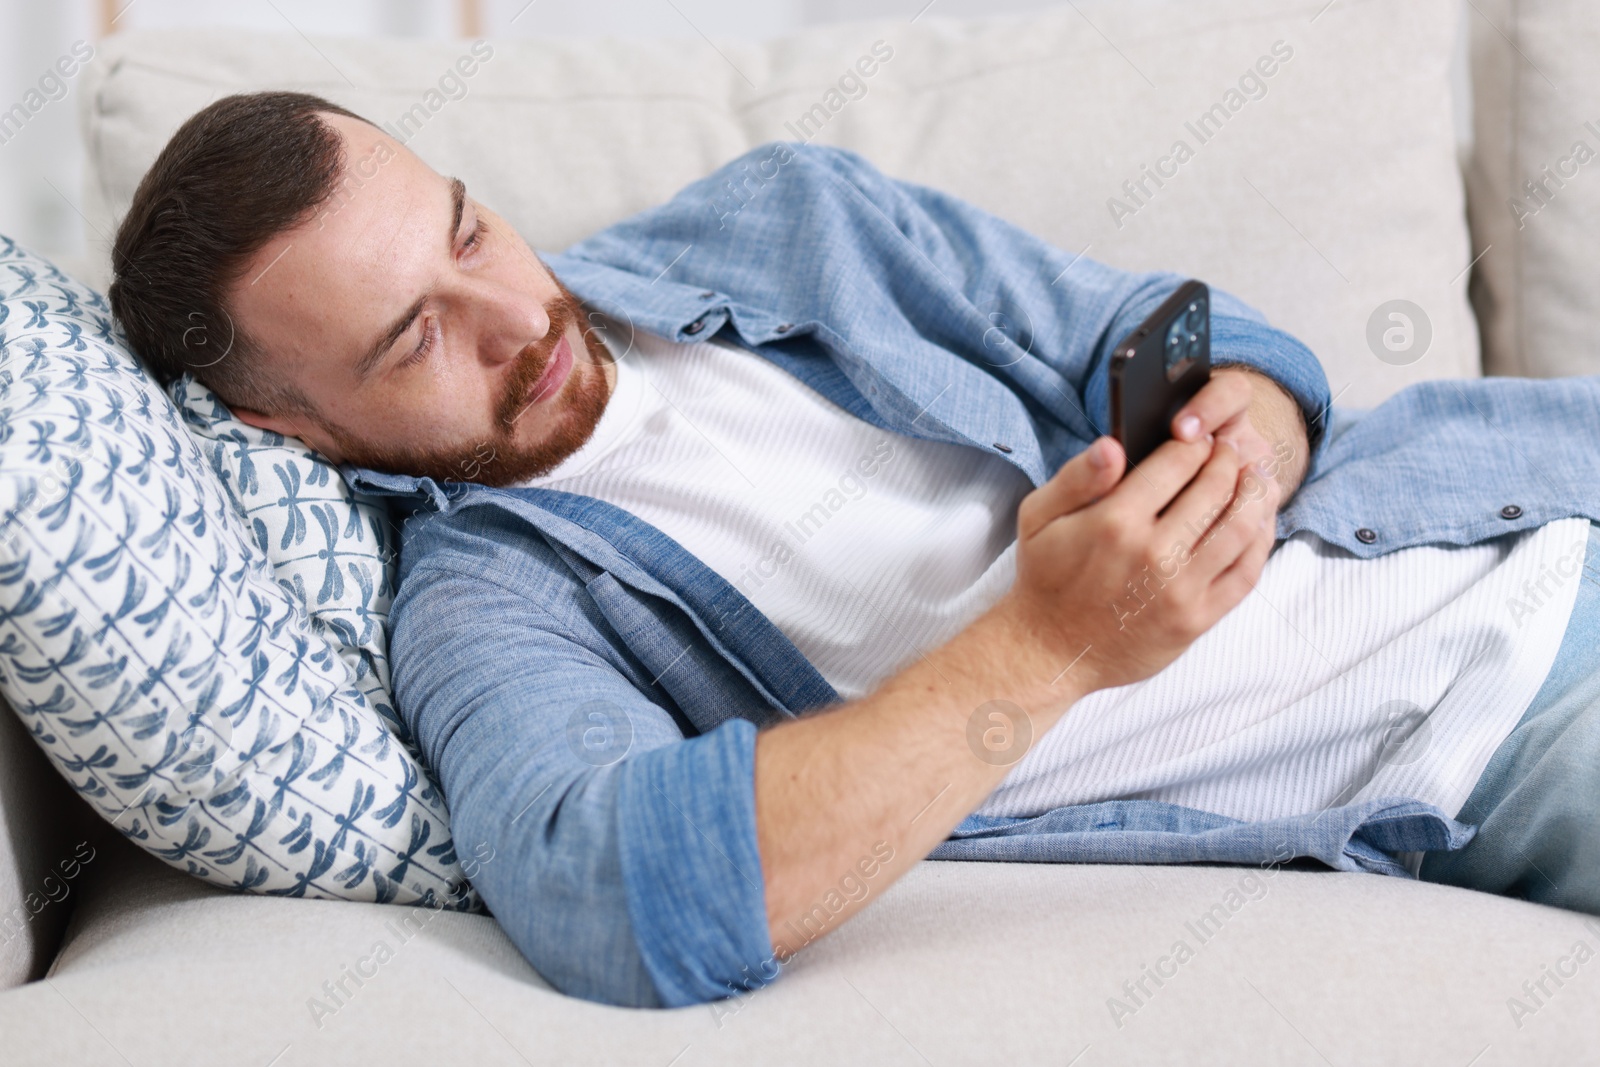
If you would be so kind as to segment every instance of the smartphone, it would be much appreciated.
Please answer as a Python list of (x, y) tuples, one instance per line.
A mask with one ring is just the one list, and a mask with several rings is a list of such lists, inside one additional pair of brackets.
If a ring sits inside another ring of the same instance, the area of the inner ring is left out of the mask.
[(1124, 338), (1113, 352), (1109, 370), (1112, 435), (1123, 445), (1130, 466), (1140, 463), (1169, 437), (1172, 418), (1210, 379), (1209, 320), (1209, 289), (1204, 283), (1190, 279), (1137, 328)]

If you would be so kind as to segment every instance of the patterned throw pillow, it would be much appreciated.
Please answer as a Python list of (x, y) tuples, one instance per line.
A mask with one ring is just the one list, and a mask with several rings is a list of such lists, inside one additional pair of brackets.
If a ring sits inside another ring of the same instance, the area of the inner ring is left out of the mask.
[[(482, 909), (462, 872), (441, 792), (399, 735), (385, 692), (381, 629), (388, 593), (374, 516), (330, 492), (306, 504), (307, 465), (284, 458), (286, 515), (270, 516), (263, 492), (224, 487), (205, 450), (230, 446), (223, 434), (206, 441), (188, 433), (175, 405), (132, 359), (103, 299), (0, 235), (0, 691), (62, 774), (95, 809), (132, 841), (173, 866), (214, 884), (254, 893)], [(260, 543), (285, 545), (277, 570)], [(264, 454), (251, 459), (256, 473), (277, 477)], [(373, 581), (371, 594), (338, 589)]]
[(201, 450), (246, 524), (259, 552), (270, 561), (277, 579), (306, 610), (313, 626), (354, 670), (356, 683), (390, 731), (415, 753), (411, 732), (392, 707), (385, 626), (393, 593), (395, 553), (390, 525), (383, 504), (353, 494), (333, 464), (296, 439), (253, 427), (236, 418), (221, 399), (187, 374), (168, 387), (190, 432), (200, 439)]

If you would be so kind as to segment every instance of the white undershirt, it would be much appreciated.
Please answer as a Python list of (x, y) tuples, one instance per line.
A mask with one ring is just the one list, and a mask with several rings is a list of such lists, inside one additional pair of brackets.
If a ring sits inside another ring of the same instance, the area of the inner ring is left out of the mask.
[[(1091, 694), (1032, 747), (979, 812), (1027, 817), (1067, 804), (1126, 798), (1157, 799), (1247, 820), (1293, 815), (1376, 796), (1406, 796), (1456, 814), (1493, 751), (1515, 725), (1548, 672), (1571, 612), (1589, 524), (1570, 518), (1521, 535), (1462, 548), (1423, 546), (1363, 561), (1306, 533), (1286, 541), (1271, 556), (1256, 591), (1165, 670), (1141, 684)], [(680, 344), (639, 332), (617, 365), (616, 388), (591, 440), (549, 474), (525, 483), (605, 499), (660, 529), (746, 595), (846, 699), (857, 697), (965, 627), (1009, 589), (1015, 575), (1015, 508), (1031, 484), (1010, 462), (981, 450), (887, 433), (853, 416), (760, 356), (719, 342)], [(1536, 611), (1513, 611), (1508, 601), (1542, 578)]]
[(1563, 519), (1519, 535), (1465, 547), (1421, 546), (1363, 560), (1306, 532), (1287, 539), (1271, 555), (1254, 592), (1163, 671), (1139, 684), (1096, 692), (1081, 701), (1026, 754), (979, 811), (986, 815), (1032, 816), (1062, 805), (1110, 799), (1156, 799), (1247, 820), (1278, 818), (1389, 795), (1432, 802), (1452, 817), (1459, 811), (1490, 757), (1522, 716), (1550, 669), (1571, 613), (1587, 541), (1587, 519)]
[(1032, 486), (1010, 462), (969, 447), (914, 439), (884, 431), (849, 414), (761, 356), (719, 342), (679, 344), (639, 332), (618, 365), (614, 392), (590, 441), (548, 474), (525, 483), (599, 498), (623, 508), (663, 531), (752, 600), (846, 700), (864, 694), (917, 656), (954, 636), (1009, 588), (1014, 575), (1015, 508)]

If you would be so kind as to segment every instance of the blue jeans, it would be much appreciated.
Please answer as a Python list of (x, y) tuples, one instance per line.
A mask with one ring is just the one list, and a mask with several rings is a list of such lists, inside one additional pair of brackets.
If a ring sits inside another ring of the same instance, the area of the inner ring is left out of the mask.
[(1457, 819), (1478, 826), (1476, 837), (1460, 851), (1427, 853), (1420, 868), (1420, 879), (1501, 894), (1600, 915), (1600, 526), (1591, 525), (1573, 613), (1549, 675), (1515, 729), (1495, 752)]

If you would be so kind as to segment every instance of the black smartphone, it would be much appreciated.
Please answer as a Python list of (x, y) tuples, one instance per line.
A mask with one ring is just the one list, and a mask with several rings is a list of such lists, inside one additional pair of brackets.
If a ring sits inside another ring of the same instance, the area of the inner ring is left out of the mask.
[(1209, 288), (1203, 283), (1192, 279), (1181, 286), (1155, 312), (1119, 343), (1113, 353), (1109, 370), (1112, 435), (1123, 445), (1130, 466), (1138, 464), (1170, 437), (1170, 424), (1177, 411), (1205, 385), (1210, 375), (1209, 322)]

